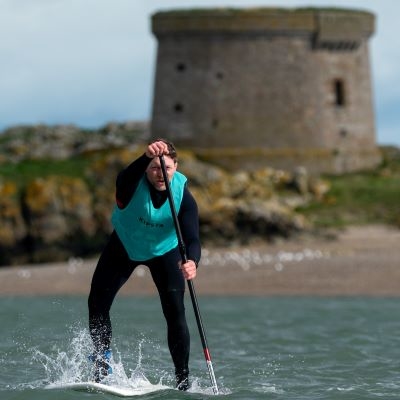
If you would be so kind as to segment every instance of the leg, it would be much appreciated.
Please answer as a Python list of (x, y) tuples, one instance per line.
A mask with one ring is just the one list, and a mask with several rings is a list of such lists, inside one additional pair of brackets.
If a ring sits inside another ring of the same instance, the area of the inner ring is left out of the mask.
[(112, 334), (112, 329), (109, 312), (114, 299), (118, 291), (127, 280), (131, 274), (134, 268), (128, 257), (126, 252), (115, 232), (113, 232), (108, 243), (101, 255), (93, 276), (90, 293), (88, 300), (89, 314), (89, 328), (95, 350), (95, 355), (102, 355), (110, 349), (110, 345)]
[(149, 264), (150, 270), (154, 281), (157, 287), (160, 297), (162, 308), (167, 324), (167, 334), (168, 344), (172, 359), (174, 363), (178, 389), (186, 390), (188, 385), (190, 342), (190, 336), (186, 320), (184, 302), (185, 281), (182, 273), (178, 266), (180, 258), (179, 251), (176, 249), (162, 256), (152, 260)]
[(184, 295), (184, 291), (171, 291), (160, 295), (163, 312), (167, 322), (167, 336), (169, 349), (174, 363), (177, 383), (178, 388), (183, 389), (188, 389), (188, 381), (189, 369), (188, 365), (189, 361), (190, 345), (190, 337), (185, 315), (185, 311), (183, 299)]

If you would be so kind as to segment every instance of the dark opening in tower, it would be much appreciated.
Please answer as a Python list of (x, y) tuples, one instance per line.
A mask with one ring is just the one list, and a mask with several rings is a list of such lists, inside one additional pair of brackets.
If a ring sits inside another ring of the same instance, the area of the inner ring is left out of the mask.
[(343, 80), (339, 79), (336, 79), (334, 82), (335, 101), (335, 105), (341, 107), (345, 105), (345, 91), (344, 84)]

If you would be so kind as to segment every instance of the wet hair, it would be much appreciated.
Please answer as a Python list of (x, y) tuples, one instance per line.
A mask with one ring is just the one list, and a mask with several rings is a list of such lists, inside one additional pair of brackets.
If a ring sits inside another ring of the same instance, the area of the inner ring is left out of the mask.
[(161, 141), (167, 145), (168, 147), (169, 154), (167, 155), (170, 157), (174, 160), (175, 164), (178, 160), (178, 158), (176, 149), (173, 143), (163, 138), (158, 138), (154, 140), (150, 143), (153, 143), (157, 141)]

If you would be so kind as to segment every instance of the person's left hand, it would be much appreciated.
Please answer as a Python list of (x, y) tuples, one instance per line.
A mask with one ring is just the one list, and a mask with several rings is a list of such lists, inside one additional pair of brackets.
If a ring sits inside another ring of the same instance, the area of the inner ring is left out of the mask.
[(180, 262), (180, 269), (181, 269), (185, 279), (188, 280), (190, 280), (196, 277), (197, 271), (196, 265), (194, 261), (189, 259), (187, 263), (184, 263)]

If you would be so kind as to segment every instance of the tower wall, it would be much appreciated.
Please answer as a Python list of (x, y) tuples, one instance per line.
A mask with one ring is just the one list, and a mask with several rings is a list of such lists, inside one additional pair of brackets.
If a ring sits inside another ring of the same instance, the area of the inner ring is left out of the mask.
[[(296, 10), (268, 9), (247, 10), (209, 10), (164, 12), (153, 15), (153, 31), (158, 40), (158, 48), (152, 121), (152, 137), (170, 137), (175, 143), (192, 147), (205, 156), (216, 158), (230, 166), (241, 160), (240, 166), (250, 168), (263, 163), (285, 168), (290, 168), (300, 164), (319, 172), (340, 172), (371, 167), (380, 161), (376, 146), (368, 45), (368, 39), (374, 30), (374, 16), (370, 13), (351, 10), (300, 9)], [(324, 153), (325, 162), (313, 155)], [(243, 163), (244, 153), (253, 155)]]

